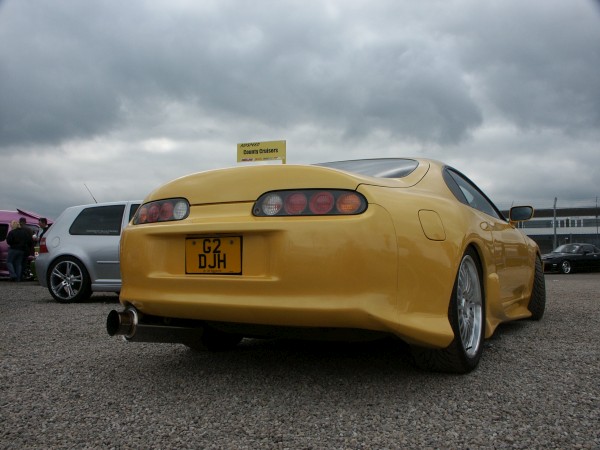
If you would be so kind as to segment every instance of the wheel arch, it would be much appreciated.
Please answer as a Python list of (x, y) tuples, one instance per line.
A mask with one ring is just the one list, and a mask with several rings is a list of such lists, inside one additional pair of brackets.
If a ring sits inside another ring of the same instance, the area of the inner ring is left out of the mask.
[(48, 262), (45, 277), (47, 281), (50, 271), (51, 267), (60, 259), (71, 258), (76, 260), (82, 264), (87, 273), (90, 278), (90, 281), (94, 279), (96, 275), (91, 272), (92, 265), (89, 260), (89, 259), (73, 252), (62, 252), (56, 255)]
[[(80, 258), (68, 254), (64, 254), (52, 259), (47, 268), (45, 276), (48, 291), (57, 302), (62, 303), (68, 303), (77, 302), (88, 299), (92, 292), (90, 275), (88, 269)], [(59, 269), (56, 273), (57, 283), (53, 285), (54, 269), (65, 262), (74, 264), (81, 275), (79, 278), (76, 274), (73, 278), (70, 274), (67, 278), (66, 274)], [(66, 296), (60, 293), (67, 292)]]
[(479, 270), (484, 308), (484, 315), (485, 325), (484, 336), (486, 339), (492, 336), (497, 326), (501, 321), (496, 318), (493, 312), (493, 306), (500, 300), (500, 290), (499, 279), (491, 255), (486, 259), (486, 248), (483, 242), (471, 241), (466, 245), (462, 254), (465, 254), (471, 248), (477, 257), (476, 264)]
[[(469, 372), (476, 368), (483, 352), (483, 341), (486, 336), (484, 283), (482, 281), (483, 266), (481, 262), (481, 255), (476, 245), (468, 244), (461, 253), (460, 261), (448, 307), (448, 321), (453, 332), (454, 338), (446, 348), (425, 348), (415, 345), (411, 346), (412, 352), (415, 362), (419, 367), (431, 370), (463, 374)], [(474, 276), (478, 278), (479, 292), (473, 290)]]

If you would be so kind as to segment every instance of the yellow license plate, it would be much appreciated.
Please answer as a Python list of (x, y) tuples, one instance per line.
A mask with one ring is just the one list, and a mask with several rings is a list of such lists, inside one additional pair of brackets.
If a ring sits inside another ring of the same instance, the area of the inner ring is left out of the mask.
[(207, 237), (189, 238), (186, 239), (186, 273), (191, 274), (242, 274), (242, 236), (205, 236)]

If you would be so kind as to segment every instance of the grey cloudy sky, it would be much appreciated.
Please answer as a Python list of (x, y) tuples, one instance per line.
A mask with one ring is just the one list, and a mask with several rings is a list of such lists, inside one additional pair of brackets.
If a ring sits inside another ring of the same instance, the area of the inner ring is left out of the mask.
[(593, 206), (600, 195), (600, 2), (592, 0), (425, 0), (420, 2), (397, 0), (170, 0), (160, 1), (0, 0), (0, 209), (22, 208), (55, 218), (67, 206), (93, 202), (85, 184), (99, 201), (140, 199), (160, 184), (191, 172), (236, 165), (236, 143), (286, 139), (289, 164), (357, 158), (416, 156), (438, 159), (455, 166), (476, 181), (501, 208), (524, 203), (551, 208), (555, 196), (562, 206)]

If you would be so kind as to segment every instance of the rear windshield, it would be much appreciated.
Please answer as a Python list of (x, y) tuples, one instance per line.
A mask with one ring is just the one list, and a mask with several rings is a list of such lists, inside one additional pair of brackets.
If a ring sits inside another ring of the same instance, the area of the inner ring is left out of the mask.
[(71, 235), (90, 235), (113, 236), (119, 236), (121, 231), (121, 224), (125, 205), (108, 205), (106, 206), (96, 206), (87, 208), (81, 211), (70, 227), (69, 231)]
[(382, 178), (402, 178), (407, 176), (417, 168), (419, 163), (411, 159), (386, 158), (376, 159), (356, 160), (321, 163), (314, 165), (337, 169), (358, 174)]

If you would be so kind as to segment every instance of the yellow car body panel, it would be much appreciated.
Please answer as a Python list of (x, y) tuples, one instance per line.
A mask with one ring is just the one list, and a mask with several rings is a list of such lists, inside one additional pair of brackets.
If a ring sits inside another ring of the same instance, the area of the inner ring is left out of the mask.
[[(326, 187), (333, 189), (355, 189), (358, 184), (364, 184), (383, 185), (391, 187), (405, 188), (413, 186), (419, 182), (429, 170), (429, 164), (421, 164), (412, 174), (400, 179), (387, 179), (356, 175), (350, 176), (346, 173), (339, 171), (317, 166), (285, 165), (281, 166), (251, 166), (220, 169), (188, 175), (174, 180), (151, 192), (144, 202), (154, 199), (161, 199), (185, 195), (191, 205), (200, 205), (247, 201), (252, 203), (263, 193), (276, 189), (300, 189)], [(312, 170), (307, 172), (307, 166)]]
[[(121, 243), (122, 305), (133, 305), (142, 314), (195, 320), (315, 328), (342, 328), (381, 331), (395, 335), (412, 344), (440, 348), (448, 346), (454, 337), (448, 318), (448, 306), (462, 255), (470, 245), (476, 249), (482, 264), (486, 312), (486, 337), (490, 336), (499, 323), (532, 315), (527, 308), (532, 289), (537, 246), (509, 223), (491, 217), (458, 202), (443, 184), (441, 163), (425, 160), (409, 175), (400, 179), (373, 178), (322, 167), (290, 166), (259, 166), (224, 169), (196, 174), (175, 180), (153, 191), (143, 202), (175, 197), (185, 197), (191, 205), (189, 216), (179, 221), (133, 225), (123, 231)], [(368, 200), (365, 213), (349, 216), (257, 217), (252, 214), (253, 204), (262, 193), (279, 189), (307, 189), (312, 188), (357, 190)], [(242, 244), (242, 274), (186, 274), (186, 238), (240, 236)]]

